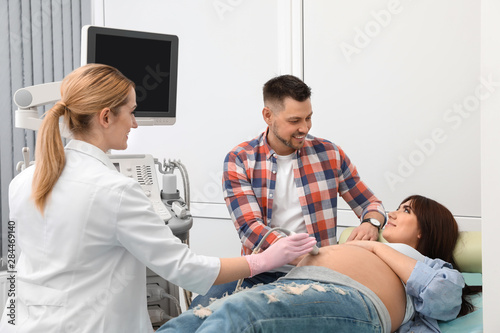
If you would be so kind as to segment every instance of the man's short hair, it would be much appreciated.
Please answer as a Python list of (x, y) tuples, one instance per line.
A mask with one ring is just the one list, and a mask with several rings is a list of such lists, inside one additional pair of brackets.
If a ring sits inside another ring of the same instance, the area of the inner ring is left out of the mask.
[(281, 75), (283, 76), (274, 77), (264, 84), (263, 89), (263, 97), (265, 106), (269, 106), (271, 103), (274, 107), (278, 107), (281, 111), (283, 107), (285, 98), (289, 97), (297, 101), (302, 102), (310, 98), (311, 94), (311, 89), (300, 79), (292, 75)]

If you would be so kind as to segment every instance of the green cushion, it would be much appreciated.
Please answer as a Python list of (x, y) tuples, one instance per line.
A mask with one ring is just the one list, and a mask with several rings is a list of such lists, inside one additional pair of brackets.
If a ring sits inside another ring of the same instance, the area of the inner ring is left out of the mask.
[(480, 231), (464, 231), (460, 232), (457, 244), (454, 251), (454, 257), (459, 269), (463, 272), (478, 273), (482, 273), (482, 239)]

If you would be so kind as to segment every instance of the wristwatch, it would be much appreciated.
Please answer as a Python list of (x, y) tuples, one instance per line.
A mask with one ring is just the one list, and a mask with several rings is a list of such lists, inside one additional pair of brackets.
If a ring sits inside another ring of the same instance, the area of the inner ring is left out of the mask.
[(381, 226), (381, 224), (377, 219), (373, 218), (367, 218), (361, 221), (361, 223), (363, 223), (367, 222), (371, 224), (376, 227), (380, 230)]

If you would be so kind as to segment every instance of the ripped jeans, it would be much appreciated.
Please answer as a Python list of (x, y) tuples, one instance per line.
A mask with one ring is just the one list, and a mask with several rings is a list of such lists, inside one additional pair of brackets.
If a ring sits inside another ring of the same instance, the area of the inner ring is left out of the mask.
[[(158, 333), (179, 332), (228, 332), (232, 333), (243, 332), (278, 332), (282, 333), (309, 332), (353, 332), (366, 333), (381, 332), (385, 333), (390, 331), (390, 319), (387, 310), (375, 294), (365, 287), (353, 280), (323, 267), (306, 266), (295, 268), (285, 277), (271, 284), (260, 285), (244, 290), (222, 299), (217, 300), (207, 307), (199, 306), (182, 314), (166, 323), (157, 331)], [(318, 270), (320, 275), (334, 273), (341, 275), (342, 284), (331, 282), (321, 282), (325, 278), (317, 278)], [(304, 279), (303, 277), (312, 275), (316, 278)], [(359, 286), (364, 287), (361, 291)]]

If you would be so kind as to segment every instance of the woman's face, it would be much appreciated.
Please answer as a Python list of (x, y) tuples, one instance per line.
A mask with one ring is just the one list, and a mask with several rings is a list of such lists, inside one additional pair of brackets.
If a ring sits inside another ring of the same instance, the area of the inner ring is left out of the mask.
[(382, 235), (388, 242), (395, 243), (403, 243), (416, 248), (421, 235), (420, 228), (415, 214), (411, 206), (411, 202), (409, 201), (401, 204), (397, 211), (390, 212), (388, 215), (388, 220)]
[(118, 114), (116, 115), (112, 114), (109, 116), (113, 118), (111, 131), (108, 136), (109, 144), (109, 149), (123, 150), (127, 148), (128, 135), (132, 127), (133, 129), (138, 127), (134, 114), (136, 106), (136, 95), (135, 90), (131, 88), (125, 104), (117, 108)]

